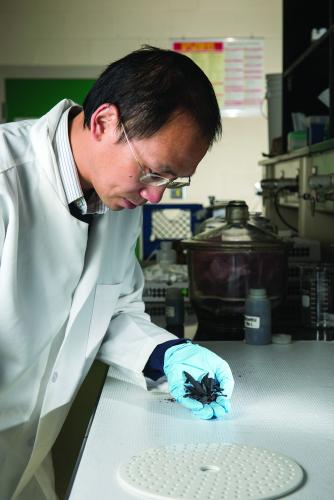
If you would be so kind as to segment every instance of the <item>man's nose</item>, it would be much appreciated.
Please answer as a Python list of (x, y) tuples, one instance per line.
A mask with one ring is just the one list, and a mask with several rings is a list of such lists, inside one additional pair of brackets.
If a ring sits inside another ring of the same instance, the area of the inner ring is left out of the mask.
[(145, 186), (140, 192), (140, 196), (144, 199), (152, 203), (159, 203), (163, 195), (166, 188), (166, 186)]

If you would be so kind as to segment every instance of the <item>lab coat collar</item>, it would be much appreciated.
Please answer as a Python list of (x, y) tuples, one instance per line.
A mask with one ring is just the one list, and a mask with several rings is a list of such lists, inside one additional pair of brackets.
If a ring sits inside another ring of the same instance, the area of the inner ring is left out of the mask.
[(31, 141), (35, 156), (37, 159), (37, 168), (39, 168), (43, 171), (42, 176), (46, 175), (48, 180), (57, 194), (59, 199), (64, 206), (67, 206), (67, 200), (63, 186), (52, 144), (53, 139), (60, 119), (64, 111), (75, 104), (74, 102), (68, 99), (64, 99), (55, 106), (45, 115), (35, 122), (31, 131)]

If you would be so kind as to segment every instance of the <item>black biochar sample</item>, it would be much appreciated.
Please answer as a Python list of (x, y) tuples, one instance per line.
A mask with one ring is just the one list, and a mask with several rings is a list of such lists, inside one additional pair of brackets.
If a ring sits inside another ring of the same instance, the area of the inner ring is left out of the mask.
[(186, 392), (184, 397), (188, 397), (197, 400), (203, 404), (207, 404), (216, 401), (218, 396), (222, 396), (226, 397), (222, 389), (215, 379), (209, 377), (209, 372), (202, 378), (201, 382), (196, 381), (190, 374), (185, 371), (184, 370), (184, 374), (186, 378), (185, 384), (185, 388)]

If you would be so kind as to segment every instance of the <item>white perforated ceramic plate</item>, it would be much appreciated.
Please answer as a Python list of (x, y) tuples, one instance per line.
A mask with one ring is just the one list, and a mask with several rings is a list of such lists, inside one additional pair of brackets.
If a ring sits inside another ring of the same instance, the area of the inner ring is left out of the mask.
[(131, 458), (128, 462), (121, 465), (118, 471), (118, 478), (122, 486), (130, 492), (141, 498), (192, 500), (260, 500), (277, 498), (294, 490), (299, 486), (303, 479), (303, 471), (301, 467), (288, 457), (264, 449), (236, 444), (197, 443), (199, 444), (178, 444), (166, 447), (149, 449)]

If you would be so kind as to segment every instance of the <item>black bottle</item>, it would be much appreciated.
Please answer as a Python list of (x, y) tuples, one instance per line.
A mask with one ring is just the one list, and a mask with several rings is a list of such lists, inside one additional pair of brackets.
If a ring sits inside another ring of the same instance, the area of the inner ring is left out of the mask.
[(266, 290), (262, 288), (250, 289), (249, 294), (246, 300), (245, 305), (244, 328), (245, 326), (245, 340), (247, 344), (262, 345), (271, 343), (271, 310), (270, 301), (266, 294)]
[(181, 289), (173, 287), (166, 289), (165, 307), (166, 329), (175, 335), (180, 338), (184, 338), (184, 298), (182, 294)]

